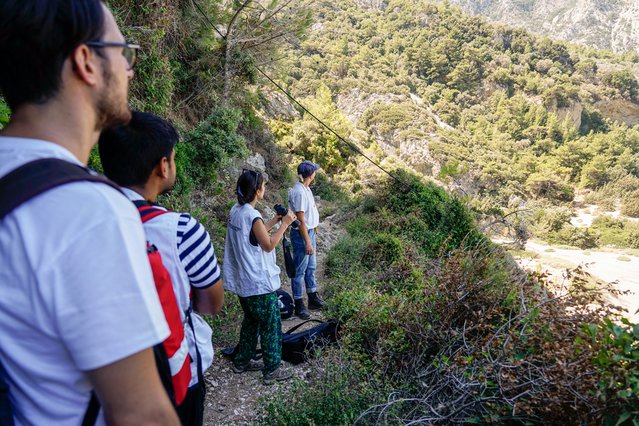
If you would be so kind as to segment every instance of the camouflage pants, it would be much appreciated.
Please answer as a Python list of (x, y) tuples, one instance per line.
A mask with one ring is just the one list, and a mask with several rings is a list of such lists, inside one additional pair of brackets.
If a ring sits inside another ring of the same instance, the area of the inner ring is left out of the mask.
[(239, 366), (247, 364), (255, 355), (258, 335), (259, 335), (263, 354), (264, 368), (263, 373), (267, 374), (278, 368), (281, 363), (282, 336), (280, 311), (276, 292), (266, 294), (239, 298), (244, 314), (240, 335), (239, 348), (234, 360), (235, 364)]

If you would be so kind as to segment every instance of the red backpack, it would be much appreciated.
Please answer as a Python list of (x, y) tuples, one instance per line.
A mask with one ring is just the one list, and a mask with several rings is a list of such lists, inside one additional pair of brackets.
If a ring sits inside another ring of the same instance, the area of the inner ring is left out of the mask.
[[(184, 326), (182, 322), (170, 275), (162, 261), (161, 255), (155, 246), (147, 242), (147, 251), (156, 287), (164, 313), (165, 317), (170, 329), (170, 335), (163, 343), (168, 358), (176, 404), (180, 405), (184, 400), (191, 380), (190, 358), (188, 350), (188, 345), (184, 331)], [(138, 206), (143, 224), (155, 217), (169, 212), (152, 206)]]

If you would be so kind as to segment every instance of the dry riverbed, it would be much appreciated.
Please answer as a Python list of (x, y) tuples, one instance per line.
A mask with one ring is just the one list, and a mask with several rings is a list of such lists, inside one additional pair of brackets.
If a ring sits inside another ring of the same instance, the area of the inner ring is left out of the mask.
[(617, 297), (612, 301), (625, 309), (629, 318), (635, 322), (639, 322), (639, 315), (637, 311), (639, 307), (639, 257), (627, 252), (615, 250), (607, 251), (601, 250), (595, 251), (553, 246), (534, 241), (530, 241), (526, 243), (525, 252), (516, 257), (521, 266), (527, 269), (547, 271), (557, 281), (562, 279), (563, 271), (580, 265), (597, 280), (614, 284), (615, 289), (629, 293)]

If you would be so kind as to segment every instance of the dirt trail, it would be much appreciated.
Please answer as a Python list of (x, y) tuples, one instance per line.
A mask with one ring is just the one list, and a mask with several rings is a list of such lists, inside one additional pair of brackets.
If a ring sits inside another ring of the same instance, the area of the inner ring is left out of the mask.
[[(221, 347), (215, 347), (216, 352), (214, 363), (205, 374), (205, 379), (207, 386), (207, 395), (205, 403), (204, 424), (212, 426), (223, 425), (246, 425), (254, 422), (257, 416), (258, 398), (280, 392), (291, 385), (291, 381), (279, 382), (270, 386), (262, 385), (262, 372), (250, 372), (239, 374), (234, 373), (231, 369), (231, 362), (220, 354)], [(343, 232), (335, 223), (333, 215), (322, 220), (319, 226), (317, 237), (318, 255), (316, 276), (318, 280), (318, 288), (321, 294), (324, 275), (325, 260), (326, 254)], [(292, 369), (296, 378), (305, 379), (311, 370), (306, 363), (295, 366), (284, 363), (286, 367)], [(303, 321), (294, 317), (291, 319), (282, 321), (282, 327), (284, 332)], [(282, 279), (282, 288), (292, 294), (289, 280)], [(323, 319), (322, 313), (317, 311), (311, 311), (311, 319)]]
[[(639, 316), (636, 312), (639, 307), (639, 257), (612, 252), (596, 251), (584, 251), (576, 249), (567, 249), (546, 245), (536, 242), (529, 241), (526, 245), (526, 251), (537, 253), (537, 257), (531, 261), (520, 261), (526, 267), (537, 264), (551, 272), (584, 264), (586, 270), (599, 280), (606, 282), (616, 282), (615, 288), (622, 291), (629, 291), (630, 294), (620, 296), (613, 301), (628, 311), (628, 317), (635, 322), (639, 321)], [(561, 268), (557, 268), (557, 259), (562, 263)]]

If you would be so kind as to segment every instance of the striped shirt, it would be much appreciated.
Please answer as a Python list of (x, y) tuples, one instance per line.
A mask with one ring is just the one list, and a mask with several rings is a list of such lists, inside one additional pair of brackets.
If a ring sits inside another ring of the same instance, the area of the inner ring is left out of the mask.
[[(221, 271), (208, 232), (199, 222), (187, 213), (174, 213), (170, 214), (179, 215), (176, 228), (171, 229), (177, 229), (177, 254), (180, 264), (186, 275), (191, 286), (198, 289), (205, 289), (217, 283), (221, 278)], [(131, 201), (144, 200), (142, 196), (129, 188), (122, 187), (123, 192)], [(177, 259), (169, 255), (170, 251), (159, 250), (163, 253), (163, 260), (177, 263)], [(153, 239), (152, 243), (161, 246), (158, 238)], [(168, 210), (157, 204), (153, 204), (157, 209)], [(160, 234), (165, 235), (162, 227), (156, 230)], [(175, 285), (176, 277), (172, 276)]]
[(192, 286), (201, 289), (209, 287), (219, 281), (221, 277), (221, 271), (208, 233), (201, 224), (187, 213), (182, 213), (179, 219), (177, 229), (178, 253), (180, 260)]

